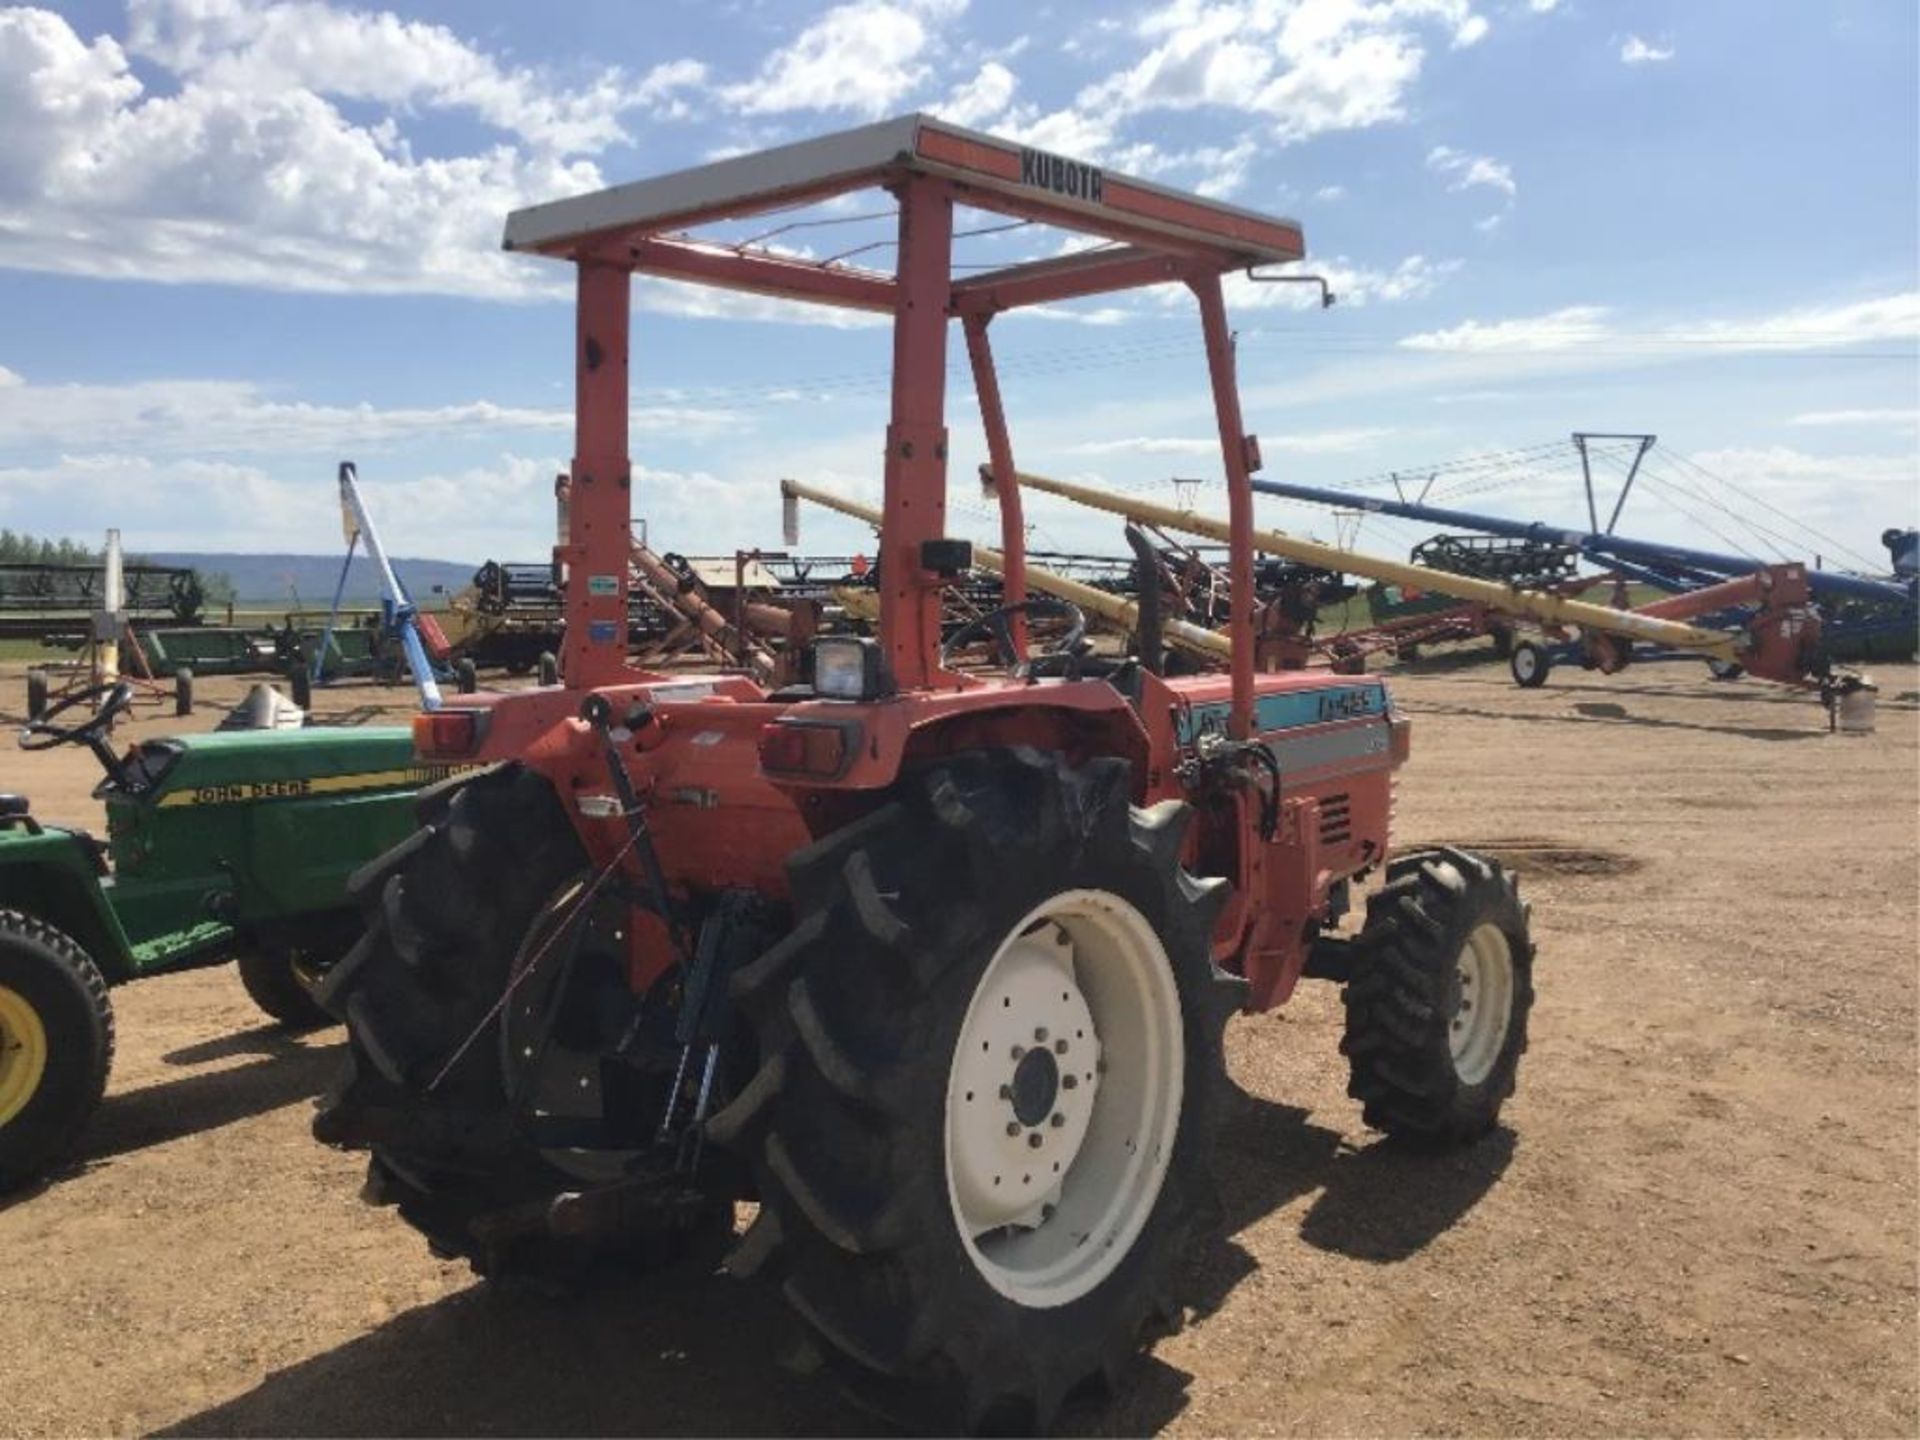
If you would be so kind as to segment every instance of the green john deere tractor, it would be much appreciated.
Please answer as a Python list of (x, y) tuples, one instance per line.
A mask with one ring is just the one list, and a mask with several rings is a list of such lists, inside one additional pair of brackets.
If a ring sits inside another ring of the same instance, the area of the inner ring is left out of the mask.
[[(413, 832), (413, 793), (448, 772), (414, 764), (410, 730), (403, 726), (212, 733), (146, 741), (119, 756), (108, 741), (113, 721), (132, 703), (131, 687), (107, 683), (76, 694), (25, 725), (19, 743), (27, 751), (74, 743), (91, 749), (107, 773), (93, 793), (107, 808), (108, 839), (34, 820), (25, 795), (0, 795), (0, 1192), (38, 1179), (68, 1151), (104, 1093), (115, 1041), (109, 987), (158, 974), (235, 960), (247, 991), (265, 1012), (292, 1028), (330, 1023), (309, 993), (318, 976), (353, 944), (361, 929), (344, 896), (349, 873)], [(63, 725), (62, 716), (85, 710), (88, 718)]]

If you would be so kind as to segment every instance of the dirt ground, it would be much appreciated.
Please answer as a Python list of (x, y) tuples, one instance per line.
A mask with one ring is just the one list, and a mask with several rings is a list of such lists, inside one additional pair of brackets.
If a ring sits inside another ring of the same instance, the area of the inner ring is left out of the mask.
[[(1916, 975), (1920, 936), (1920, 671), (1880, 665), (1880, 732), (1869, 738), (1830, 737), (1815, 702), (1753, 683), (1712, 684), (1697, 666), (1666, 664), (1608, 677), (1558, 671), (1546, 689), (1519, 692), (1495, 664), (1407, 674), (1394, 685), (1417, 724), (1398, 803), (1401, 840), (1478, 843), (1522, 869), (1540, 944), (1532, 1045), (1504, 1131), (1448, 1160), (1412, 1156), (1366, 1132), (1343, 1090), (1336, 991), (1310, 983), (1285, 1011), (1233, 1023), (1232, 1072), (1243, 1088), (1222, 1155), (1230, 1238), (1191, 1261), (1208, 1308), (1137, 1367), (1114, 1406), (1070, 1418), (1091, 1433), (1915, 1435), (1917, 1375)], [(309, 1139), (310, 1103), (340, 1058), (337, 1033), (290, 1040), (260, 1022), (231, 973), (216, 969), (119, 990), (120, 1059), (74, 1170), (0, 1210), (0, 1430), (13, 1434), (848, 1433), (872, 1424), (790, 1364), (791, 1334), (776, 1297), (736, 1282), (671, 1271), (635, 1289), (563, 1304), (489, 1293), (356, 1195), (361, 1163)], [(0, 788), (30, 791), (43, 818), (101, 826), (86, 754), (26, 755), (0, 749)], [(407, 691), (334, 691), (326, 703), (404, 714)], [(0, 723), (18, 721), (22, 667), (0, 670)], [(215, 722), (210, 705), (190, 722), (144, 718), (136, 735)], [(202, 696), (237, 694), (238, 682), (202, 681)]]

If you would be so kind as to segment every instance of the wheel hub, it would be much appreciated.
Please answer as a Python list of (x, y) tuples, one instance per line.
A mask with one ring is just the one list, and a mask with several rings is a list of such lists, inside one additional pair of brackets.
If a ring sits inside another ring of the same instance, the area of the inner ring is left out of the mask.
[(1054, 1113), (1054, 1103), (1060, 1091), (1060, 1070), (1051, 1050), (1038, 1046), (1026, 1053), (1016, 1064), (1011, 1085), (1011, 1101), (1017, 1121), (1025, 1127), (1036, 1127)]
[(1449, 1029), (1449, 1046), (1458, 1078), (1467, 1085), (1479, 1084), (1491, 1073), (1505, 1046), (1512, 1011), (1514, 976), (1511, 949), (1505, 934), (1494, 924), (1485, 923), (1473, 930), (1456, 961), (1456, 1003)]
[(958, 1035), (948, 1084), (945, 1149), (950, 1198), (962, 1242), (982, 1277), (1004, 1294), (1033, 1309), (1066, 1304), (1091, 1290), (1123, 1260), (1157, 1200), (1178, 1132), (1184, 1074), (1180, 1002), (1164, 947), (1141, 912), (1110, 891), (1076, 890), (1056, 894), (1015, 927), (983, 971)]
[(0, 986), (0, 1127), (9, 1123), (23, 1111), (38, 1089), (45, 1071), (48, 1055), (45, 1029), (38, 1012), (24, 996), (5, 986)]

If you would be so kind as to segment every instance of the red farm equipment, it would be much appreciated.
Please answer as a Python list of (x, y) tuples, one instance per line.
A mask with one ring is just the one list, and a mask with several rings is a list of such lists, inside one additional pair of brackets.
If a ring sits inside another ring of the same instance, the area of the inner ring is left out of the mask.
[[(459, 697), (414, 722), (422, 761), (490, 767), (422, 794), (419, 832), (354, 878), (369, 931), (326, 981), (322, 1000), (351, 1026), (351, 1065), (314, 1122), (321, 1140), (371, 1151), (367, 1194), (487, 1275), (669, 1253), (731, 1228), (736, 1200), (759, 1204), (729, 1268), (773, 1277), (834, 1373), (873, 1404), (934, 1428), (1045, 1427), (1070, 1391), (1117, 1373), (1156, 1323), (1177, 1319), (1193, 1244), (1214, 1221), (1210, 1134), (1226, 1097), (1221, 1035), (1229, 1014), (1281, 1005), (1303, 976), (1344, 982), (1351, 1089), (1374, 1127), (1427, 1142), (1465, 1143), (1493, 1127), (1525, 1047), (1534, 949), (1511, 875), (1455, 848), (1389, 855), (1393, 779), (1410, 732), (1379, 679), (1255, 671), (1252, 440), (1241, 419), (1221, 276), (1303, 255), (1298, 227), (914, 115), (514, 213), (505, 244), (577, 265), (576, 434), (566, 543), (563, 686)], [(808, 684), (769, 691), (744, 674), (664, 675), (628, 665), (630, 285), (636, 272), (889, 315), (894, 342), (877, 635), (818, 638)], [(1017, 488), (1004, 487), (1003, 608), (941, 643), (941, 590), (974, 559), (947, 531), (946, 341), (953, 320), (964, 330), (994, 471), (1016, 475), (987, 334), (999, 312), (1165, 282), (1196, 297), (1231, 503), (1231, 637), (1209, 636), (1226, 671), (1169, 679), (1153, 658), (1091, 654), (1071, 603), (1028, 596)], [(692, 226), (797, 207), (877, 186), (898, 202), (893, 274), (692, 237)], [(1055, 226), (1105, 243), (981, 273), (952, 264), (956, 206)], [(954, 651), (985, 634), (1001, 661), (988, 676), (954, 668)], [(1337, 934), (1362, 878), (1378, 876), (1362, 928)], [(1057, 644), (1028, 644), (1043, 618), (1066, 628)]]

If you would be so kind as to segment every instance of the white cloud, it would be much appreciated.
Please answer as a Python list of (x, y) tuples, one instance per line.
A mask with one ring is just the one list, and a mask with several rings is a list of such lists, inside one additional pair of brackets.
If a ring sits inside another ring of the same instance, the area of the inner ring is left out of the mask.
[(1348, 192), (1345, 186), (1338, 184), (1330, 184), (1319, 188), (1314, 193), (1313, 198), (1317, 201), (1325, 203), (1333, 203), (1346, 198)]
[(1850, 409), (1806, 412), (1792, 416), (1787, 423), (1797, 426), (1824, 427), (1889, 427), (1906, 430), (1920, 424), (1920, 411), (1912, 407)]
[(1480, 232), (1490, 234), (1500, 227), (1505, 218), (1504, 213), (1498, 212), (1488, 215), (1474, 222), (1474, 228)]
[(1555, 10), (1559, 4), (1559, 0), (1528, 0), (1528, 7), (1533, 14), (1547, 14)]
[[(1342, 308), (1359, 308), (1371, 302), (1396, 302), (1422, 298), (1462, 267), (1460, 260), (1433, 260), (1415, 253), (1386, 270), (1356, 264), (1343, 256), (1273, 267), (1262, 273), (1319, 275), (1327, 281)], [(1224, 288), (1229, 306), (1234, 310), (1272, 308), (1318, 308), (1320, 301), (1318, 288), (1306, 285), (1261, 283), (1238, 273), (1225, 277)]]
[[(497, 241), (505, 211), (531, 200), (598, 187), (601, 175), (589, 160), (566, 158), (543, 143), (526, 150), (504, 142), (474, 153), (417, 159), (391, 118), (355, 125), (315, 89), (263, 79), (282, 64), (275, 49), (254, 65), (220, 25), (155, 30), (144, 42), (189, 70), (174, 94), (148, 93), (110, 37), (84, 44), (63, 19), (44, 10), (0, 11), (0, 263), (29, 269), (179, 282), (231, 282), (273, 288), (369, 293), (422, 291), (514, 298), (558, 290), (564, 279), (556, 270), (500, 254)], [(600, 134), (601, 121), (563, 102), (538, 103), (525, 73), (494, 70), (499, 90), (486, 91), (483, 70), (437, 89), (399, 69), (359, 82), (361, 89), (431, 107), (456, 94), (547, 138)], [(308, 58), (304, 77), (317, 80), (324, 64)], [(217, 85), (195, 77), (203, 73), (234, 74)], [(211, 0), (206, 11), (216, 21), (230, 12)]]
[(1472, 155), (1443, 145), (1434, 147), (1426, 158), (1427, 169), (1448, 178), (1450, 191), (1463, 191), (1476, 186), (1482, 186), (1498, 190), (1511, 198), (1517, 194), (1517, 187), (1509, 165), (1490, 156)]
[[(569, 432), (573, 422), (570, 409), (505, 406), (485, 401), (430, 407), (339, 406), (275, 399), (251, 382), (215, 380), (163, 380), (116, 384), (35, 384), (18, 378), (0, 388), (0, 448), (59, 447), (84, 436), (87, 444), (148, 453), (342, 453), (414, 438), (461, 437), (487, 432)], [(641, 406), (632, 410), (635, 430), (715, 435), (736, 428), (744, 419), (733, 411), (693, 406)]]
[(944, 103), (934, 108), (934, 113), (955, 124), (976, 128), (987, 126), (1006, 110), (1012, 99), (1017, 83), (1014, 73), (998, 60), (989, 60), (984, 63), (973, 78), (955, 89)]
[(1571, 349), (1605, 337), (1604, 319), (1609, 312), (1603, 307), (1583, 305), (1566, 307), (1541, 316), (1493, 322), (1467, 321), (1450, 329), (1418, 333), (1401, 339), (1400, 346), (1412, 350), (1461, 352), (1544, 351)]
[(1666, 62), (1673, 59), (1676, 52), (1671, 46), (1661, 47), (1648, 42), (1636, 34), (1630, 34), (1623, 43), (1620, 52), (1620, 61), (1629, 65)]
[[(1149, 455), (1218, 456), (1221, 451), (1219, 437), (1152, 437), (1138, 436), (1105, 441), (1086, 442), (1062, 447), (1062, 453), (1082, 455), (1142, 454)], [(1271, 438), (1261, 436), (1262, 449), (1297, 454), (1345, 453), (1366, 449), (1393, 432), (1384, 429), (1356, 428), (1311, 432), (1287, 432)]]
[[(1331, 131), (1360, 129), (1404, 119), (1407, 96), (1426, 55), (1422, 31), (1438, 27), (1455, 47), (1475, 44), (1489, 28), (1467, 0), (1316, 0), (1286, 7), (1258, 0), (1175, 0), (1139, 22), (1138, 33), (1153, 45), (1137, 62), (1082, 90), (1069, 112), (1033, 118), (1050, 132), (1072, 134), (1084, 140), (1105, 140), (1126, 117), (1149, 112), (1220, 108), (1260, 117), (1274, 138), (1289, 144)], [(1099, 156), (1100, 146), (1084, 144), (1069, 153)]]
[(1829, 306), (1811, 306), (1741, 319), (1661, 323), (1645, 329), (1623, 330), (1608, 322), (1609, 310), (1593, 305), (1573, 305), (1543, 315), (1490, 322), (1470, 320), (1452, 328), (1407, 336), (1399, 342), (1403, 348), (1430, 351), (1474, 352), (1575, 350), (1601, 345), (1615, 351), (1678, 355), (1724, 351), (1799, 351), (1877, 341), (1908, 340), (1920, 335), (1920, 291)]
[(754, 79), (722, 89), (722, 98), (746, 113), (775, 113), (800, 110), (840, 110), (877, 118), (921, 84), (931, 72), (924, 56), (935, 34), (930, 22), (957, 12), (964, 4), (892, 3), (888, 0), (855, 0), (830, 8), (809, 24), (786, 46), (767, 57)]
[(616, 68), (562, 81), (521, 68), (507, 69), (442, 26), (400, 18), (394, 14), (342, 10), (314, 0), (259, 4), (233, 0), (129, 0), (128, 50), (191, 83), (216, 91), (262, 96), (296, 88), (348, 100), (466, 111), (539, 147), (567, 154), (596, 151), (627, 137), (620, 118), (642, 92), (656, 99), (687, 79), (684, 70), (663, 67), (634, 87)]

